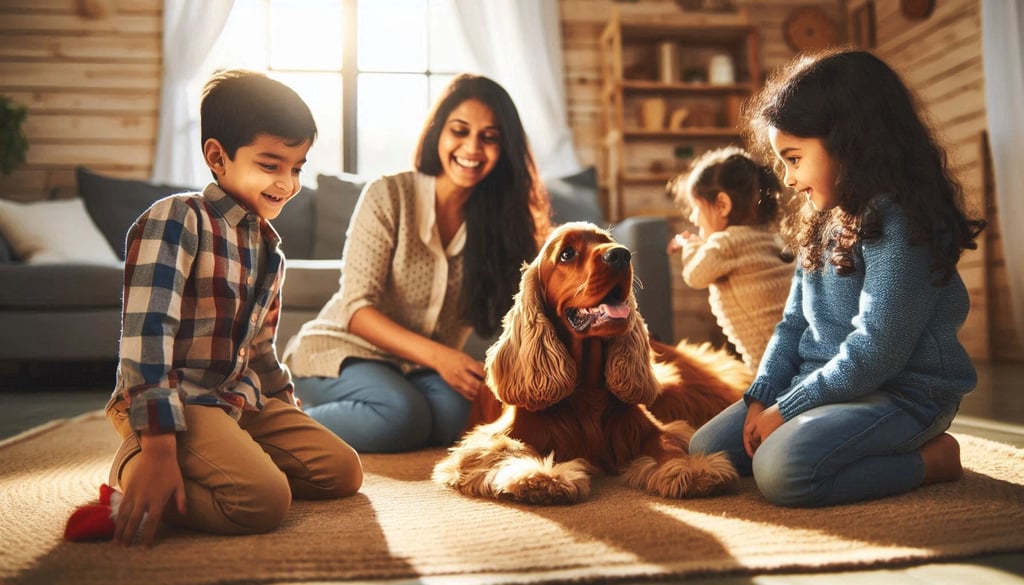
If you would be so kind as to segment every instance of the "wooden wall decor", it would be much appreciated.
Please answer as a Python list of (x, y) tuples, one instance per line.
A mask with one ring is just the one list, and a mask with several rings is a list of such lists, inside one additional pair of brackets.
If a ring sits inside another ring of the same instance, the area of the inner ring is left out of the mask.
[(76, 0), (76, 9), (79, 15), (92, 19), (99, 19), (106, 18), (112, 14), (115, 10), (112, 0)]
[(824, 49), (835, 44), (838, 40), (839, 32), (836, 22), (828, 12), (817, 6), (801, 6), (792, 10), (783, 24), (783, 36), (788, 46), (796, 52), (818, 50)]
[(858, 47), (865, 49), (870, 49), (875, 47), (877, 43), (875, 20), (875, 8), (873, 0), (869, 0), (860, 6), (852, 10), (850, 14), (849, 24), (850, 28), (849, 34), (851, 42)]
[(935, 7), (935, 0), (900, 0), (900, 10), (903, 17), (912, 20), (926, 20), (931, 14)]

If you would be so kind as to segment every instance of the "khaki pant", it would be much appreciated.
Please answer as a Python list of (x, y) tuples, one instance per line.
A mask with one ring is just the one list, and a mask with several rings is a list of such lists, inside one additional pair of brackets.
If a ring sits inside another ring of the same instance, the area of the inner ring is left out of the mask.
[[(363, 477), (357, 453), (339, 438), (300, 410), (278, 399), (266, 399), (262, 412), (245, 412), (237, 422), (219, 407), (186, 405), (184, 412), (188, 430), (177, 434), (178, 461), (185, 485), (187, 511), (184, 516), (178, 513), (172, 500), (165, 509), (163, 520), (193, 529), (224, 534), (260, 533), (275, 529), (284, 518), (293, 498), (322, 499), (352, 495), (360, 486)], [(109, 485), (130, 489), (133, 483), (146, 478), (133, 476), (134, 456), (142, 450), (137, 435), (129, 426), (126, 401), (118, 399), (107, 411), (107, 416), (124, 440), (113, 460)]]

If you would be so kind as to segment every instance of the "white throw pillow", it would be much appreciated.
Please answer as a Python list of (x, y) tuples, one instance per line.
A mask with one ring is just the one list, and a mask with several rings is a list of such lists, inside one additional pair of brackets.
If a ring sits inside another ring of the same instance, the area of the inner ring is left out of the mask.
[(119, 259), (86, 212), (83, 202), (80, 198), (24, 203), (0, 200), (0, 231), (18, 257), (30, 264), (77, 262), (95, 264), (120, 263)]

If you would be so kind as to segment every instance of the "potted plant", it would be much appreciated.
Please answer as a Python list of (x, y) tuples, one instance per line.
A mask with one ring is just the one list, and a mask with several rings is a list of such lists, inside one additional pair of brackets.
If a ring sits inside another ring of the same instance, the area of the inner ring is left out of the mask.
[(10, 98), (6, 96), (0, 96), (0, 174), (8, 175), (19, 165), (26, 161), (26, 153), (29, 147), (27, 139), (22, 128), (23, 123), (27, 115), (27, 108), (16, 103)]

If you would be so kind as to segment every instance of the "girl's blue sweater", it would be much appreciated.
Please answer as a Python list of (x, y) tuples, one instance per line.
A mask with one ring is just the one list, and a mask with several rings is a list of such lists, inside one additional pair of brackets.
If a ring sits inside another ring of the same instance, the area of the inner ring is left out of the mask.
[(826, 262), (824, 268), (810, 273), (798, 266), (782, 317), (769, 344), (755, 380), (745, 394), (768, 407), (777, 402), (786, 421), (808, 410), (822, 405), (853, 400), (873, 391), (923, 390), (957, 400), (976, 386), (976, 373), (968, 354), (956, 336), (969, 310), (968, 292), (958, 272), (944, 286), (936, 286), (927, 245), (910, 245), (907, 219), (902, 209), (887, 198), (879, 198), (875, 205), (882, 224), (882, 237), (854, 246), (856, 273), (844, 277), (836, 274), (834, 266)]

